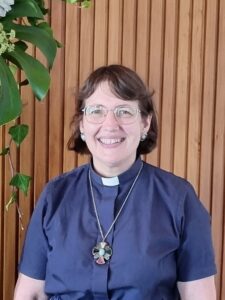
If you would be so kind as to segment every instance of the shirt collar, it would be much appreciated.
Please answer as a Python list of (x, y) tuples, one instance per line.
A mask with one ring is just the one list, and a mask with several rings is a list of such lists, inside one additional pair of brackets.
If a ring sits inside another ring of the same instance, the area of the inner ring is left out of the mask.
[(134, 178), (139, 170), (141, 166), (142, 162), (141, 158), (137, 158), (137, 159), (131, 167), (126, 171), (117, 176), (108, 178), (102, 177), (94, 171), (92, 164), (90, 164), (90, 168), (91, 174), (92, 179), (97, 183), (103, 186), (116, 186), (127, 182)]

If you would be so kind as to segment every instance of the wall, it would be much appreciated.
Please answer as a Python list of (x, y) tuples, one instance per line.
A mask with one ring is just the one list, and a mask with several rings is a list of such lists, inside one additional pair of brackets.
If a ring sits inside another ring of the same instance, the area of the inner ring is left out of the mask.
[[(86, 162), (87, 158), (67, 151), (66, 144), (70, 134), (70, 123), (74, 107), (74, 93), (90, 71), (102, 64), (121, 63), (136, 70), (147, 84), (155, 91), (154, 98), (158, 114), (160, 129), (160, 135), (157, 149), (152, 154), (145, 157), (147, 161), (187, 178), (193, 185), (212, 217), (212, 227), (218, 271), (217, 282), (218, 299), (225, 299), (225, 242), (224, 237), (225, 219), (224, 198), (225, 194), (224, 187), (225, 152), (224, 148), (225, 126), (225, 1), (219, 0), (96, 0), (91, 9), (80, 11), (77, 7), (55, 0), (48, 3), (51, 10), (51, 23), (57, 39), (65, 45), (58, 53), (55, 64), (51, 72), (52, 78), (51, 90), (45, 101), (40, 103), (34, 100), (29, 87), (23, 87), (21, 92), (24, 104), (24, 111), (19, 122), (30, 124), (30, 134), (19, 150), (13, 149), (14, 160), (21, 172), (33, 176), (31, 188), (27, 197), (20, 195), (19, 204), (22, 214), (23, 226), (26, 227), (38, 196), (47, 180), (60, 173)], [(11, 300), (17, 273), (16, 269), (25, 231), (21, 231), (15, 205), (6, 213), (4, 207), (10, 193), (7, 183), (10, 177), (9, 162), (0, 156), (0, 218), (0, 299)], [(8, 145), (7, 127), (0, 129), (0, 147)], [(31, 53), (42, 59), (40, 52), (30, 48)]]

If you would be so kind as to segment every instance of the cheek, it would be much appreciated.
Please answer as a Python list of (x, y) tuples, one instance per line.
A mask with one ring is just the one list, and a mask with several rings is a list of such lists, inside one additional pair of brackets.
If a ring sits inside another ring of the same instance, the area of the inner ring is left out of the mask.
[(79, 123), (79, 127), (81, 133), (82, 132), (84, 131), (83, 119), (81, 119)]
[(88, 123), (84, 121), (82, 123), (82, 129), (85, 134), (87, 137), (89, 136), (93, 136), (98, 133), (99, 128), (98, 126)]
[(131, 140), (139, 143), (141, 137), (142, 131), (142, 130), (141, 126), (137, 125), (135, 127), (131, 128), (126, 131), (128, 138), (129, 136)]

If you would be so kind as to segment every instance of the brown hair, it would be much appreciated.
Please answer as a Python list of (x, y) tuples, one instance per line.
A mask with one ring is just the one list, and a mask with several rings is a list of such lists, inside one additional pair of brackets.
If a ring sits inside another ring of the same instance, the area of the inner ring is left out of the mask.
[(139, 108), (143, 117), (151, 115), (151, 125), (145, 140), (140, 142), (137, 151), (137, 155), (150, 153), (156, 145), (158, 131), (157, 120), (151, 93), (139, 76), (135, 72), (128, 68), (121, 65), (111, 65), (107, 66), (104, 66), (97, 69), (91, 73), (84, 83), (78, 94), (77, 99), (76, 111), (71, 123), (73, 126), (73, 133), (68, 142), (68, 148), (78, 153), (85, 154), (90, 154), (88, 149), (86, 143), (81, 140), (80, 135), (79, 123), (82, 118), (83, 114), (82, 110), (85, 105), (85, 100), (93, 94), (99, 85), (101, 83), (107, 81), (113, 94), (122, 99), (127, 101), (138, 100), (139, 102)]

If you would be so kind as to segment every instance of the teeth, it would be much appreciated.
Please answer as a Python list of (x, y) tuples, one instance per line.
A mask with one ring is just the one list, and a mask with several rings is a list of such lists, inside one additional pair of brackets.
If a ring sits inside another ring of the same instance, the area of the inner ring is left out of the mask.
[(109, 145), (112, 144), (120, 143), (122, 140), (123, 139), (100, 139), (100, 141), (101, 143)]

